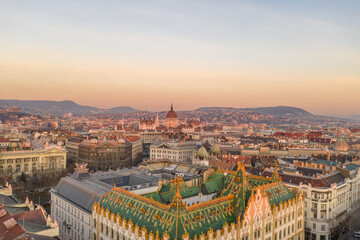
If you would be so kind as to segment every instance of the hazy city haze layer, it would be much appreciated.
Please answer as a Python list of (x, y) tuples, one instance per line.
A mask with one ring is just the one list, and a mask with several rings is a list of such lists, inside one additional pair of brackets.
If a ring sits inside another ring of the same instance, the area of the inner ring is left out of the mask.
[(251, 107), (285, 105), (301, 107), (317, 114), (332, 115), (359, 114), (360, 88), (360, 31), (359, 1), (318, 1), (314, 2), (262, 1), (255, 3), (248, 1), (151, 1), (122, 2), (114, 1), (63, 1), (59, 2), (39, 1), (3, 1), (0, 12), (0, 95), (2, 99), (73, 100), (80, 104), (106, 108), (117, 106), (131, 106), (137, 109), (147, 109), (155, 111), (168, 109), (170, 102), (174, 101), (176, 110), (187, 110), (205, 106)]

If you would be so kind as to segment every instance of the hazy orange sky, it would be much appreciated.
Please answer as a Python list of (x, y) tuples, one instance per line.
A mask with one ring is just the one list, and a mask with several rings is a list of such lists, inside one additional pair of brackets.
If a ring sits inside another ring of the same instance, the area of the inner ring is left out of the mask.
[(172, 100), (176, 110), (189, 110), (204, 106), (252, 107), (283, 105), (300, 107), (317, 114), (345, 115), (360, 114), (360, 18), (356, 9), (360, 9), (360, 1), (348, 1), (347, 5), (332, 1), (321, 1), (314, 3), (291, 3), (284, 1), (260, 1), (256, 3), (244, 1), (195, 1), (148, 1), (128, 2), (109, 1), (106, 5), (101, 1), (63, 1), (59, 2), (39, 1), (9, 1), (2, 3), (0, 18), (0, 99), (63, 100), (73, 100), (79, 104), (107, 108), (118, 106), (131, 106), (137, 109), (157, 110), (167, 110)]

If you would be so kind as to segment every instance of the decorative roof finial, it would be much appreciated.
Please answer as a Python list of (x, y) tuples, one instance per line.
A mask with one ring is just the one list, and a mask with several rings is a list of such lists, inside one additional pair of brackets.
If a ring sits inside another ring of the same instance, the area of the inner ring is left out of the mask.
[(181, 198), (180, 190), (181, 180), (182, 182), (182, 177), (176, 177), (173, 181), (172, 179), (173, 183), (177, 184), (176, 185), (176, 192), (175, 197), (179, 197)]
[(171, 111), (173, 111), (173, 102), (171, 102)]
[(240, 161), (238, 161), (237, 163), (238, 169), (237, 167), (237, 171), (241, 170), (241, 171), (245, 172), (245, 165)]
[(275, 162), (275, 166), (273, 174), (271, 178), (272, 183), (273, 182), (281, 180), (281, 178), (278, 173), (277, 169), (278, 165), (278, 161), (276, 159)]

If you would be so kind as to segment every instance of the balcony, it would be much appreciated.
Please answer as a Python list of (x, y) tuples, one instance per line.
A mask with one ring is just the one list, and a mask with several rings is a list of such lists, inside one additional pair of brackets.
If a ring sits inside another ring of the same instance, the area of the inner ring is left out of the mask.
[(311, 211), (313, 211), (317, 212), (317, 208), (311, 208)]

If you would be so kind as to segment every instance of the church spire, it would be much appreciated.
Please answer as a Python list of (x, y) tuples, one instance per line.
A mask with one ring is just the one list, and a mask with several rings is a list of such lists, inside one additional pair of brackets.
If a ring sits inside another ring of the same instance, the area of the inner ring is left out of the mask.
[(173, 111), (173, 102), (171, 102), (171, 111)]

